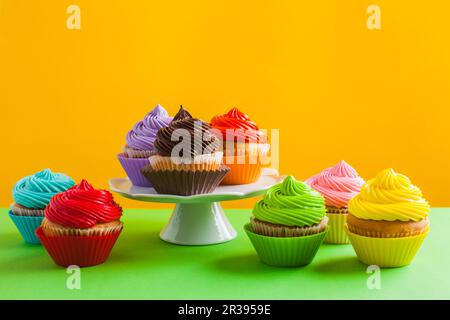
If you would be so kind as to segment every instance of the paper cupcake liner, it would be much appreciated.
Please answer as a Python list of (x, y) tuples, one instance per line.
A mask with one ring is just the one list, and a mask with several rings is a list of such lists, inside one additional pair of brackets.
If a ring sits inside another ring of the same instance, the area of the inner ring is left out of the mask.
[(146, 178), (145, 178), (141, 172), (142, 168), (149, 164), (148, 158), (139, 159), (137, 158), (126, 158), (123, 154), (119, 154), (118, 159), (121, 164), (123, 168), (133, 185), (141, 187), (150, 187), (152, 186)]
[(10, 205), (10, 209), (14, 215), (19, 216), (42, 217), (44, 217), (44, 209), (34, 209), (23, 207), (18, 206), (18, 205), (14, 203)]
[(40, 225), (44, 217), (38, 216), (20, 216), (16, 215), (11, 211), (9, 211), (9, 216), (16, 226), (25, 241), (25, 242), (33, 244), (40, 244), (40, 240), (36, 237), (35, 232)]
[(53, 223), (46, 219), (44, 219), (41, 225), (43, 232), (46, 236), (102, 236), (120, 231), (123, 227), (123, 224), (121, 222), (106, 224), (100, 227), (88, 228), (80, 229), (82, 228), (67, 228)]
[(36, 234), (50, 256), (56, 264), (65, 267), (72, 265), (76, 265), (80, 267), (94, 266), (102, 263), (106, 261), (116, 241), (120, 234), (122, 229), (116, 232), (101, 236), (57, 236), (47, 237), (43, 232), (41, 226), (36, 230)]
[(272, 237), (293, 237), (306, 236), (316, 234), (322, 232), (327, 228), (328, 218), (326, 217), (318, 224), (312, 226), (302, 227), (294, 227), (279, 225), (274, 224), (258, 220), (252, 217), (251, 218), (251, 226), (254, 233), (261, 235)]
[(239, 156), (235, 154), (234, 156), (223, 156), (223, 164), (230, 168), (230, 173), (226, 176), (222, 182), (223, 185), (246, 184), (256, 182), (260, 178), (263, 167), (266, 167), (260, 162), (261, 157), (266, 156), (268, 150), (262, 148), (258, 150), (257, 155), (252, 160), (249, 154), (247, 154), (244, 156)]
[(149, 158), (149, 162), (154, 170), (192, 170), (190, 171), (199, 170), (217, 170), (220, 166), (222, 161), (223, 153), (221, 152), (211, 154), (207, 154), (194, 157), (194, 159), (189, 159), (188, 163), (184, 162), (185, 160), (181, 158), (180, 159), (176, 158), (155, 155)]
[(344, 227), (345, 226), (348, 214), (338, 213), (329, 213), (328, 211), (327, 215), (329, 219), (328, 225), (329, 227), (327, 235), (324, 241), (325, 243), (334, 244), (348, 244), (350, 243)]
[(397, 238), (384, 238), (366, 237), (350, 232), (346, 226), (344, 226), (349, 238), (349, 239), (360, 261), (368, 265), (376, 265), (380, 267), (399, 267), (409, 265), (412, 261), (421, 246), (423, 241), (428, 233), (429, 229), (417, 236)]
[(260, 178), (263, 166), (259, 164), (226, 164), (230, 168), (230, 172), (223, 180), (221, 185), (230, 185), (247, 184), (256, 182)]
[(131, 158), (148, 158), (153, 155), (155, 155), (156, 151), (152, 150), (153, 151), (147, 150), (139, 150), (127, 147), (126, 145), (123, 149), (123, 154), (128, 157)]
[(142, 169), (142, 172), (153, 185), (156, 191), (161, 194), (170, 194), (187, 196), (190, 195), (210, 193), (217, 187), (229, 171), (229, 168), (225, 166), (221, 166), (218, 170), (210, 171), (206, 170), (198, 171), (180, 171), (174, 170), (170, 171), (164, 170), (153, 170), (149, 164), (148, 166)]
[(266, 264), (274, 266), (285, 267), (293, 267), (306, 265), (311, 263), (325, 237), (327, 231), (308, 236), (296, 237), (268, 237), (254, 233), (250, 223), (249, 223), (244, 226), (244, 228), (261, 261)]

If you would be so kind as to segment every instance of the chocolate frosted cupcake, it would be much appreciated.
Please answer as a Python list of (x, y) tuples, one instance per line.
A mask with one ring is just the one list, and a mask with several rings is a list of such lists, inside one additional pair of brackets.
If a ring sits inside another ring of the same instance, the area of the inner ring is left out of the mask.
[(154, 147), (153, 145), (156, 138), (156, 135), (159, 129), (165, 127), (170, 123), (172, 119), (164, 108), (158, 104), (153, 110), (146, 115), (144, 119), (138, 122), (134, 125), (133, 129), (129, 131), (126, 137), (126, 144), (123, 149), (123, 153), (118, 155), (118, 159), (130, 180), (136, 186), (147, 187), (151, 186), (142, 174), (140, 170), (143, 167), (149, 164), (148, 158), (155, 153)]
[(205, 122), (192, 116), (181, 106), (179, 111), (167, 128), (163, 128), (158, 131), (154, 146), (157, 153), (149, 158), (150, 164), (141, 170), (144, 175), (159, 193), (182, 195), (190, 195), (208, 193), (213, 191), (229, 171), (228, 167), (221, 165), (223, 154), (220, 150), (220, 142), (216, 136), (211, 133), (210, 126)]

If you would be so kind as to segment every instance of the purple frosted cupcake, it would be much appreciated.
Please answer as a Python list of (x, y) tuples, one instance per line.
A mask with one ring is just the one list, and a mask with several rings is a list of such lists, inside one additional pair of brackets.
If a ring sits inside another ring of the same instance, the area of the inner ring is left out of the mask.
[(154, 148), (153, 146), (158, 130), (167, 126), (172, 121), (172, 117), (169, 116), (167, 112), (159, 103), (151, 112), (146, 115), (144, 119), (138, 122), (134, 125), (133, 129), (129, 131), (126, 137), (126, 144), (123, 149), (123, 153), (119, 154), (118, 158), (128, 177), (135, 186), (147, 187), (151, 187), (151, 185), (141, 172), (141, 168), (149, 164), (149, 157), (154, 154)]

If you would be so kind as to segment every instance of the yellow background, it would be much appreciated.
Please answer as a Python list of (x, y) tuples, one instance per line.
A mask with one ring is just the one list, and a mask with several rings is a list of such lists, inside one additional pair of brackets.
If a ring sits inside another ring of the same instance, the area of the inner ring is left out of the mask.
[[(7, 206), (11, 201), (11, 188), (17, 179), (46, 167), (67, 173), (77, 180), (85, 177), (97, 186), (106, 188), (109, 177), (125, 175), (115, 157), (123, 145), (126, 132), (159, 102), (173, 114), (181, 103), (194, 115), (207, 120), (235, 105), (246, 112), (263, 128), (280, 128), (280, 171), (304, 179), (341, 159), (347, 160), (367, 179), (385, 167), (391, 167), (411, 177), (422, 189), (433, 206), (449, 206), (450, 156), (450, 89), (450, 25), (448, 21), (450, 3), (446, 1), (350, 1), (181, 0), (177, 1), (47, 0), (0, 0), (0, 93), (2, 152), (0, 171), (0, 206)], [(366, 9), (369, 4), (378, 4), (382, 11), (382, 30), (368, 30)], [(66, 9), (71, 3), (81, 6), (81, 30), (68, 30)], [(228, 206), (250, 206), (254, 200), (228, 203)], [(119, 199), (123, 206), (143, 206), (139, 203)]]

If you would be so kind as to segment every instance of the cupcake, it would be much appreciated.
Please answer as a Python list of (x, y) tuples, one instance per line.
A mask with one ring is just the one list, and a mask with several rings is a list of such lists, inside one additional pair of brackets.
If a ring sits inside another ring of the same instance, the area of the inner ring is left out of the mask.
[(244, 114), (236, 108), (233, 108), (226, 114), (214, 116), (211, 121), (211, 126), (223, 142), (222, 147), (224, 155), (224, 159), (223, 163), (231, 169), (230, 173), (225, 177), (222, 183), (227, 185), (252, 183), (258, 180), (261, 175), (264, 162), (268, 155), (270, 147), (267, 141), (267, 136), (260, 131), (256, 123), (251, 120), (248, 115)]
[(353, 168), (343, 160), (334, 166), (324, 170), (320, 173), (309, 178), (306, 181), (311, 187), (322, 194), (325, 199), (327, 214), (329, 221), (329, 229), (324, 242), (336, 244), (347, 244), (349, 241), (344, 228), (348, 214), (348, 203), (354, 196), (358, 194), (364, 181)]
[(250, 223), (245, 226), (245, 230), (262, 262), (276, 266), (298, 266), (310, 264), (326, 235), (328, 219), (326, 215), (325, 201), (321, 194), (302, 181), (297, 181), (292, 176), (288, 176), (282, 182), (271, 187), (265, 194), (262, 200), (258, 201), (253, 208), (253, 214), (250, 219)]
[(86, 180), (82, 180), (79, 184), (51, 198), (50, 202), (45, 209), (45, 217), (36, 233), (45, 248), (56, 264), (63, 266), (76, 265), (82, 267), (95, 265), (103, 263), (108, 257), (123, 227), (120, 218), (122, 214), (122, 209), (114, 200), (110, 191), (94, 189)]
[(35, 231), (42, 221), (44, 216), (44, 209), (47, 205), (52, 197), (57, 194), (66, 190), (75, 184), (71, 178), (61, 173), (54, 173), (49, 169), (44, 170), (23, 178), (16, 183), (13, 189), (13, 198), (15, 202), (10, 207), (9, 216), (13, 221), (26, 242), (36, 244), (40, 244), (39, 239), (35, 236)]
[(428, 202), (423, 197), (421, 190), (412, 184), (409, 178), (404, 175), (397, 173), (392, 169), (387, 169), (380, 172), (375, 178), (368, 181), (362, 186), (360, 194), (351, 199), (349, 203), (349, 213), (346, 226), (348, 235), (358, 257), (362, 262), (371, 265), (377, 265), (381, 267), (396, 267), (408, 265), (414, 258), (429, 230), (429, 221), (428, 216), (430, 209)]
[(210, 126), (202, 120), (194, 118), (181, 106), (179, 111), (168, 126), (159, 130), (154, 145), (157, 153), (149, 158), (150, 164), (143, 168), (142, 172), (158, 193), (188, 196), (198, 194), (210, 193), (219, 185), (230, 169), (222, 164), (222, 153), (219, 149), (219, 139), (211, 133)]
[(147, 187), (151, 186), (148, 181), (141, 173), (141, 168), (149, 164), (148, 158), (155, 153), (153, 144), (156, 138), (156, 135), (159, 129), (165, 127), (170, 123), (172, 119), (164, 108), (158, 104), (151, 112), (146, 115), (144, 119), (136, 123), (131, 131), (129, 131), (126, 137), (126, 144), (122, 153), (118, 155), (118, 159), (130, 180), (136, 186)]

